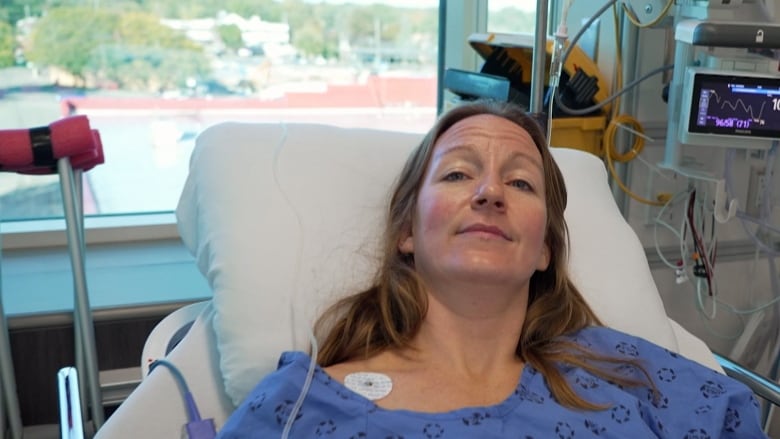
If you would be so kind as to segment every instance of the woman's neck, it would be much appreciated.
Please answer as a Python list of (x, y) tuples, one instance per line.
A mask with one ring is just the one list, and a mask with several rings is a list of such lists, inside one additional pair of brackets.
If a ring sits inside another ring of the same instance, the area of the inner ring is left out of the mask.
[(467, 376), (475, 376), (493, 373), (496, 368), (503, 368), (507, 365), (516, 364), (519, 360), (516, 355), (517, 344), (520, 337), (527, 305), (527, 295), (521, 294), (498, 296), (486, 291), (479, 291), (470, 296), (430, 294), (427, 314), (418, 334), (412, 342), (415, 351), (414, 357), (428, 363), (441, 363), (454, 372)]

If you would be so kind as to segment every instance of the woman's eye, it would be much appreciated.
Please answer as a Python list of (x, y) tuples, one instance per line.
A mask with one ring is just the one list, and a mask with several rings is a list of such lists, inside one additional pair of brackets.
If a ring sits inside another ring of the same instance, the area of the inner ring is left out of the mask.
[(466, 176), (463, 172), (458, 171), (454, 171), (449, 173), (445, 175), (444, 180), (447, 181), (458, 181), (463, 180), (467, 177)]
[(515, 180), (511, 180), (510, 185), (519, 189), (524, 190), (531, 190), (533, 189), (531, 185), (525, 180), (519, 179)]

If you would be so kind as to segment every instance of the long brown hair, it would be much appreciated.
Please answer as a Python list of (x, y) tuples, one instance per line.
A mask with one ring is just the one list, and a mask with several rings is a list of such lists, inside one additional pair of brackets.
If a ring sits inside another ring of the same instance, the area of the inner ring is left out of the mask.
[(583, 409), (599, 409), (605, 407), (588, 402), (577, 395), (558, 369), (560, 363), (579, 366), (606, 379), (631, 386), (639, 383), (626, 380), (605, 365), (609, 363), (628, 363), (643, 370), (637, 363), (596, 354), (560, 337), (590, 326), (602, 324), (570, 279), (568, 273), (568, 231), (564, 218), (567, 194), (562, 174), (549, 151), (540, 125), (520, 107), (512, 104), (489, 101), (478, 101), (458, 106), (443, 115), (409, 157), (397, 181), (387, 212), (383, 258), (372, 288), (344, 298), (327, 310), (317, 322), (315, 329), (321, 340), (317, 361), (323, 367), (359, 358), (368, 358), (385, 350), (407, 348), (419, 329), (427, 311), (427, 298), (425, 288), (414, 270), (412, 258), (399, 252), (398, 245), (404, 232), (410, 228), (420, 186), (429, 163), (435, 143), (442, 134), (457, 122), (475, 115), (490, 114), (510, 120), (529, 133), (541, 155), (544, 172), (547, 218), (545, 242), (550, 251), (551, 259), (547, 270), (535, 272), (530, 279), (528, 308), (516, 350), (518, 357), (535, 368), (544, 376), (553, 395), (562, 405)]

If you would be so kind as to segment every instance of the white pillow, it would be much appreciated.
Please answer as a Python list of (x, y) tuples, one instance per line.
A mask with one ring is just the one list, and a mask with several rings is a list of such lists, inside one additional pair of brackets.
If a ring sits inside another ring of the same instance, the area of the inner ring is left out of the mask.
[(674, 351), (678, 351), (676, 339), (648, 264), (643, 245), (630, 225), (626, 222), (614, 200), (608, 181), (606, 169), (602, 161), (593, 155), (579, 150), (564, 148), (551, 148), (552, 153), (564, 176), (568, 193), (567, 206), (564, 215), (569, 229), (570, 239), (569, 260), (570, 278), (580, 290), (588, 303), (607, 326), (642, 337)]
[[(337, 296), (368, 286), (376, 265), (382, 221), (390, 190), (409, 152), (422, 140), (421, 134), (342, 128), (312, 124), (255, 124), (225, 123), (210, 127), (198, 137), (188, 177), (177, 210), (179, 233), (213, 288), (214, 322), (226, 392), (237, 406), (264, 375), (275, 369), (281, 351), (308, 348), (308, 330), (317, 314)], [(587, 153), (568, 149), (554, 149), (554, 154), (564, 173), (570, 194), (566, 216), (571, 230), (571, 275), (605, 323), (676, 350), (676, 342), (638, 239), (623, 218), (612, 199), (602, 162)]]

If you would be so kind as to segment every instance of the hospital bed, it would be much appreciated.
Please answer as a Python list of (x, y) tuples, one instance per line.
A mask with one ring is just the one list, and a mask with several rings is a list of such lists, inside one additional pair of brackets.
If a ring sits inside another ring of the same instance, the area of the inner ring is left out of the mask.
[[(176, 213), (181, 237), (213, 290), (213, 299), (177, 312), (160, 324), (167, 329), (153, 332), (141, 362), (145, 371), (151, 359), (163, 356), (180, 370), (203, 418), (213, 419), (217, 429), (260, 379), (275, 368), (282, 350), (307, 350), (311, 323), (318, 312), (340, 294), (351, 292), (368, 283), (376, 263), (380, 225), (390, 188), (409, 151), (422, 139), (420, 134), (308, 124), (259, 123), (222, 123), (206, 129), (197, 139), (189, 173)], [(704, 343), (667, 316), (650, 271), (641, 243), (614, 203), (603, 164), (596, 156), (575, 149), (553, 148), (553, 154), (563, 172), (570, 195), (566, 213), (571, 239), (570, 269), (573, 279), (602, 320), (608, 325), (645, 338), (722, 372), (722, 367)], [(188, 415), (177, 382), (171, 371), (156, 367), (118, 408), (97, 433), (96, 438), (180, 438)], [(770, 394), (778, 388), (757, 386)]]

